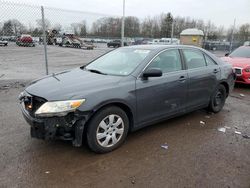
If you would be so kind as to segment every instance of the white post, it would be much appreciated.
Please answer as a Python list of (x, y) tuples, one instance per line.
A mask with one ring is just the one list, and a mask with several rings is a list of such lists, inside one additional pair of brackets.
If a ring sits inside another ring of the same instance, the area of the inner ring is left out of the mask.
[(47, 45), (46, 28), (47, 30), (45, 23), (44, 13), (44, 9), (42, 5), (41, 7), (42, 19), (43, 35), (43, 43), (44, 47), (45, 61), (46, 71), (46, 75), (47, 75), (49, 74), (48, 69), (48, 64), (47, 49)]
[(124, 46), (124, 35), (125, 21), (125, 0), (123, 0), (123, 13), (122, 20), (121, 35), (121, 46)]

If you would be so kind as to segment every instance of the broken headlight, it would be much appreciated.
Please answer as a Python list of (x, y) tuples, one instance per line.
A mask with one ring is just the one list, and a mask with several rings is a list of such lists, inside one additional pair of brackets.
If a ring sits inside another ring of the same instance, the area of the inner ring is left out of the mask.
[(64, 116), (71, 112), (75, 111), (79, 106), (85, 102), (85, 99), (78, 99), (80, 100), (75, 100), (59, 101), (47, 102), (42, 105), (35, 113), (35, 115), (42, 117), (60, 116)]

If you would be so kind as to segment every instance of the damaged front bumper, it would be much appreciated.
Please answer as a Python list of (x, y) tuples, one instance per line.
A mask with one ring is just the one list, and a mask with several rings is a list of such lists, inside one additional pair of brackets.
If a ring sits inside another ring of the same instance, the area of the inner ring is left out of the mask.
[(31, 137), (47, 140), (52, 140), (56, 139), (72, 141), (73, 146), (78, 147), (82, 146), (82, 142), (84, 127), (86, 123), (90, 116), (90, 113), (86, 112), (80, 112), (78, 111), (70, 113), (65, 116), (61, 117), (57, 117), (39, 118), (36, 117), (28, 111), (25, 107), (24, 102), (21, 102), (21, 107), (22, 113), (24, 117), (28, 124), (30, 124), (30, 131)]

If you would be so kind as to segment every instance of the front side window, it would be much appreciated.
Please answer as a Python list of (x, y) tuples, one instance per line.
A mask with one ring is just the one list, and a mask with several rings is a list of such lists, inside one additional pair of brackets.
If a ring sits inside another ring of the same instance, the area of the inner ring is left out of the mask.
[(205, 67), (206, 65), (206, 63), (203, 55), (200, 51), (196, 50), (194, 50), (184, 49), (183, 52), (184, 56), (187, 66), (188, 69), (192, 69), (196, 68)]
[(91, 63), (85, 67), (85, 69), (91, 71), (95, 72), (99, 72), (105, 74), (115, 75), (124, 76), (128, 75), (133, 72), (138, 65), (147, 57), (151, 50), (141, 49), (125, 48), (121, 48), (110, 52), (103, 56), (95, 60)]
[(156, 56), (148, 67), (149, 68), (157, 68), (161, 69), (163, 73), (167, 73), (177, 71), (182, 70), (182, 65), (180, 55), (178, 50), (168, 50), (161, 53), (157, 56)]

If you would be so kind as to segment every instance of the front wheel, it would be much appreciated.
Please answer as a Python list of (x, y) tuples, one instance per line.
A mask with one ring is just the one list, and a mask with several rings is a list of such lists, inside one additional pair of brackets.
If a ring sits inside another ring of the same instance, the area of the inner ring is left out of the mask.
[(91, 150), (97, 153), (106, 153), (112, 151), (120, 146), (124, 141), (127, 135), (129, 126), (129, 122), (128, 118), (126, 114), (123, 110), (118, 107), (112, 106), (100, 110), (95, 116), (94, 114), (94, 116), (90, 122), (87, 131), (87, 141), (89, 146)]
[(210, 102), (208, 108), (209, 111), (215, 113), (217, 113), (221, 111), (224, 106), (226, 99), (226, 90), (224, 86), (223, 85), (219, 85), (214, 92), (211, 97)]

